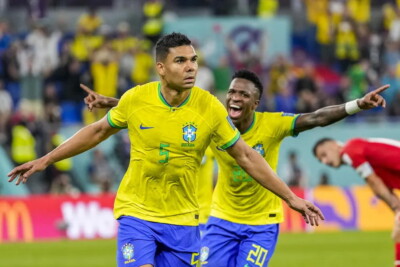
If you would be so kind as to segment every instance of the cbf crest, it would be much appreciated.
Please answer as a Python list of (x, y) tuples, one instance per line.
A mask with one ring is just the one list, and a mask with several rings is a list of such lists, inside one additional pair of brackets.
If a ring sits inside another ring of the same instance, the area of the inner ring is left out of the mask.
[(126, 264), (136, 261), (133, 259), (134, 255), (134, 248), (133, 244), (129, 243), (126, 243), (126, 244), (122, 246), (122, 254), (124, 259), (125, 259), (124, 263)]
[(190, 144), (195, 141), (197, 137), (197, 125), (193, 122), (188, 122), (184, 124), (182, 129), (183, 133), (183, 140), (187, 143), (181, 145), (184, 146), (190, 146), (190, 147), (194, 146), (194, 144)]
[(262, 143), (259, 143), (254, 146), (253, 147), (254, 150), (257, 151), (263, 158), (265, 155), (265, 151)]

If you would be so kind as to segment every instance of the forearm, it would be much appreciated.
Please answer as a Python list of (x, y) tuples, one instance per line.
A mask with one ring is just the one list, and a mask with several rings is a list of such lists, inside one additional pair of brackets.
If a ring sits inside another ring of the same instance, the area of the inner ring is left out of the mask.
[(275, 173), (264, 159), (255, 151), (251, 149), (242, 157), (237, 161), (240, 166), (252, 177), (259, 183), (264, 187), (272, 192), (285, 201), (290, 202), (297, 197), (290, 189)]
[(101, 122), (97, 122), (83, 128), (56, 148), (43, 157), (43, 159), (46, 163), (47, 166), (64, 159), (72, 157), (88, 150), (94, 147), (101, 142), (107, 138), (114, 132), (110, 131), (107, 131), (97, 125)]
[(372, 180), (373, 179), (368, 179), (368, 183), (371, 188), (377, 197), (381, 199), (383, 201), (394, 211), (400, 209), (400, 202), (399, 198), (380, 181), (376, 179)]
[(107, 97), (105, 100), (105, 105), (109, 108), (110, 108), (114, 107), (118, 105), (119, 99), (110, 97)]

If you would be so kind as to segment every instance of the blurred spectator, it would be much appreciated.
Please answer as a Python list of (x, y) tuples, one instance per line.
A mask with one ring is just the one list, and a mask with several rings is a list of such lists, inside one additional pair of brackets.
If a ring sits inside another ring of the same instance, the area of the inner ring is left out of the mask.
[(258, 2), (257, 13), (258, 17), (265, 18), (272, 17), (276, 15), (277, 11), (279, 8), (279, 1), (277, 0), (258, 0)]
[(97, 184), (100, 185), (104, 183), (105, 181), (109, 181), (112, 182), (114, 177), (113, 174), (111, 166), (109, 164), (108, 160), (103, 152), (99, 149), (95, 149), (93, 152), (93, 159), (89, 167), (89, 172), (91, 179), (92, 182)]
[(386, 73), (383, 75), (382, 80), (382, 84), (390, 84), (391, 86), (390, 90), (386, 90), (382, 92), (382, 96), (385, 98), (387, 105), (390, 109), (392, 105), (399, 105), (399, 103), (395, 101), (396, 98), (400, 91), (400, 79), (396, 74), (396, 68), (393, 66), (389, 66), (387, 69)]
[(9, 30), (8, 23), (4, 21), (1, 21), (0, 24), (0, 55), (4, 53), (11, 45), (12, 39), (11, 35), (9, 34)]
[(368, 66), (368, 62), (364, 60), (364, 61), (361, 62), (357, 64), (355, 64), (350, 68), (348, 72), (348, 76), (350, 80), (350, 89), (347, 96), (347, 100), (354, 99), (358, 98), (364, 95), (364, 93), (368, 90), (367, 73)]
[(162, 0), (145, 0), (143, 7), (144, 22), (142, 29), (143, 35), (148, 39), (154, 44), (157, 42), (161, 35), (164, 24), (162, 16), (164, 11), (164, 4)]
[(35, 147), (36, 143), (35, 139), (31, 132), (27, 127), (27, 122), (23, 118), (19, 123), (13, 126), (11, 132), (12, 132), (11, 139), (12, 140), (11, 145), (11, 155), (12, 159), (15, 163), (19, 165), (37, 158)]
[(152, 75), (154, 71), (154, 63), (153, 58), (150, 52), (150, 44), (145, 41), (141, 41), (134, 51), (133, 56), (134, 65), (132, 70), (131, 77), (132, 81), (134, 85), (138, 85), (143, 84), (150, 81)]
[(282, 88), (287, 88), (290, 77), (290, 71), (291, 67), (289, 62), (285, 56), (279, 54), (270, 66), (269, 73), (268, 93), (272, 94), (270, 95), (275, 95), (281, 92)]
[(116, 52), (112, 47), (111, 40), (107, 40), (100, 48), (93, 53), (91, 65), (91, 74), (93, 78), (93, 89), (98, 93), (105, 96), (113, 97), (117, 97), (118, 67), (118, 56)]
[(335, 56), (339, 63), (340, 71), (345, 72), (349, 67), (351, 65), (359, 59), (358, 41), (357, 41), (355, 29), (349, 20), (344, 20), (339, 24), (336, 36), (335, 43), (336, 47)]
[(320, 179), (318, 185), (323, 186), (331, 185), (330, 184), (330, 179), (329, 175), (325, 172), (323, 172), (322, 174), (321, 172)]
[(362, 24), (366, 23), (370, 21), (370, 14), (371, 0), (348, 0), (347, 3), (347, 7), (350, 15), (353, 20), (357, 23)]
[(93, 50), (98, 49), (96, 48), (100, 47), (103, 42), (103, 37), (99, 35), (92, 34), (87, 32), (83, 29), (78, 28), (76, 32), (75, 36), (72, 41), (70, 46), (71, 54), (80, 61), (83, 62), (88, 62), (90, 57), (92, 54)]
[(54, 195), (68, 195), (73, 197), (77, 197), (80, 193), (79, 189), (73, 186), (71, 182), (71, 178), (68, 174), (64, 173), (61, 174), (55, 177), (52, 184), (51, 183), (50, 193)]
[(205, 61), (203, 57), (200, 56), (198, 60), (198, 70), (196, 80), (196, 86), (197, 86), (212, 93), (216, 92), (215, 91), (215, 82), (214, 75), (212, 69), (208, 66), (207, 66)]
[(13, 104), (12, 99), (9, 93), (5, 90), (4, 85), (2, 81), (0, 81), (0, 144), (4, 144), (7, 140), (7, 129), (10, 117), (12, 113)]
[(303, 171), (298, 161), (297, 154), (295, 151), (290, 151), (288, 155), (288, 159), (284, 167), (285, 175), (288, 186), (305, 187), (306, 185), (306, 179)]
[(394, 14), (394, 16), (390, 24), (389, 32), (388, 34), (389, 40), (394, 42), (398, 44), (400, 41), (400, 9), (398, 8), (396, 8)]
[(89, 7), (88, 12), (81, 15), (78, 21), (78, 28), (84, 31), (85, 33), (90, 34), (94, 34), (98, 28), (102, 25), (103, 21), (103, 19), (97, 14), (97, 10), (96, 7), (93, 6)]
[(298, 101), (296, 107), (298, 113), (305, 113), (309, 112), (314, 111), (320, 107), (321, 103), (318, 97), (318, 90), (317, 84), (315, 80), (315, 69), (313, 63), (309, 62), (305, 64), (302, 70), (301, 76), (295, 81), (294, 86), (294, 91), (297, 97)]
[(124, 21), (122, 21), (117, 25), (115, 38), (112, 41), (112, 46), (114, 50), (122, 55), (132, 51), (138, 44), (139, 40), (136, 38), (130, 35), (130, 27), (128, 22)]

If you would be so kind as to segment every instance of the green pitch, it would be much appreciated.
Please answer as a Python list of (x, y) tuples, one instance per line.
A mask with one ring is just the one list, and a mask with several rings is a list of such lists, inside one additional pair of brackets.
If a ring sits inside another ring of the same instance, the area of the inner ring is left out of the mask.
[[(274, 267), (364, 267), (393, 266), (393, 246), (389, 232), (342, 232), (340, 233), (281, 234), (275, 254), (269, 266)], [(73, 241), (41, 242), (28, 244), (22, 243), (0, 244), (0, 267), (74, 267), (78, 266), (91, 267), (110, 267), (115, 266), (115, 252), (116, 248), (114, 240), (95, 240), (93, 241)]]

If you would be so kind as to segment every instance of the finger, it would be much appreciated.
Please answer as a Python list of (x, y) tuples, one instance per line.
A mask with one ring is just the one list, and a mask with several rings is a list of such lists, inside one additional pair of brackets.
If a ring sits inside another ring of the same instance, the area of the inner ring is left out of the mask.
[(20, 174), (15, 184), (18, 185), (23, 181), (23, 177), (21, 173), (21, 176)]
[(386, 101), (383, 97), (383, 101), (382, 106), (384, 108), (386, 108)]
[(12, 182), (17, 176), (18, 174), (15, 173), (11, 175), (7, 175), (9, 176), (8, 182)]
[(313, 206), (309, 208), (317, 215), (317, 218), (318, 216), (321, 220), (325, 220), (325, 218), (322, 212), (318, 207), (313, 205)]
[(387, 84), (383, 86), (382, 86), (377, 89), (376, 89), (370, 93), (372, 93), (372, 95), (378, 94), (389, 88), (390, 86), (391, 85)]
[(309, 224), (310, 222), (308, 217), (307, 214), (304, 214), (303, 217), (306, 223)]
[(90, 89), (90, 88), (83, 84), (80, 84), (80, 87), (90, 95), (94, 94), (94, 91)]

